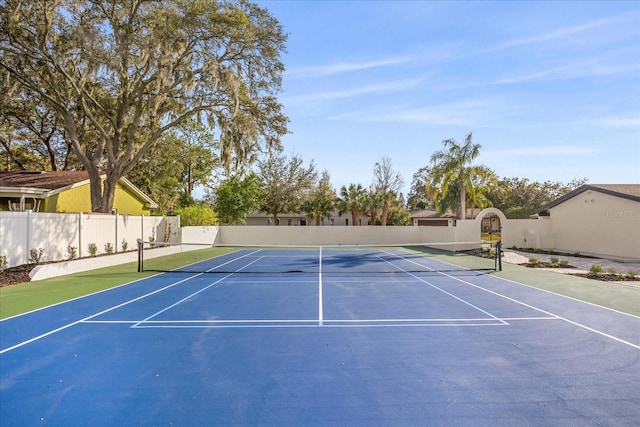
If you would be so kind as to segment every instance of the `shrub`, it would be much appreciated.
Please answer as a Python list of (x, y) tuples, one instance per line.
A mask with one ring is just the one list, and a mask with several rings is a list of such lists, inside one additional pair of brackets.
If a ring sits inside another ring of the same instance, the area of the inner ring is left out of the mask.
[(112, 254), (114, 252), (114, 248), (112, 244), (108, 242), (104, 245), (105, 253), (108, 254)]
[(121, 247), (123, 252), (127, 251), (128, 247), (128, 241), (127, 243), (126, 239), (123, 239), (121, 243)]
[(566, 259), (564, 259), (559, 261), (559, 265), (564, 268), (567, 267), (568, 267), (569, 263), (570, 262)]
[(4, 253), (0, 255), (0, 272), (4, 271), (7, 267), (8, 263), (7, 262), (7, 257), (5, 253)]
[(551, 256), (550, 258), (550, 262), (553, 264), (558, 264), (559, 260), (559, 258), (555, 256)]
[(204, 205), (193, 205), (178, 209), (174, 212), (180, 216), (180, 223), (184, 226), (204, 226), (219, 225), (219, 220), (217, 214), (210, 206)]
[(96, 244), (94, 243), (89, 243), (88, 246), (88, 250), (91, 257), (92, 257), (96, 256), (98, 249)]
[(609, 274), (617, 274), (618, 272), (618, 270), (613, 266), (609, 266), (608, 268), (607, 266), (606, 272)]
[(77, 247), (69, 245), (68, 244), (67, 251), (67, 259), (72, 260), (76, 258), (77, 256)]
[(531, 265), (538, 265), (540, 261), (538, 258), (534, 257), (531, 257), (528, 259), (528, 263)]
[(30, 252), (29, 263), (34, 264), (38, 264), (43, 260), (43, 256), (44, 250), (43, 248), (34, 248), (30, 250)]
[(589, 274), (593, 275), (597, 275), (602, 273), (603, 272), (603, 268), (601, 265), (597, 264), (592, 264), (589, 270)]
[(576, 257), (580, 257), (581, 255), (582, 254), (578, 251), (577, 251), (572, 254)]
[(631, 279), (635, 279), (638, 274), (636, 270), (635, 269), (631, 269), (627, 271), (626, 276)]

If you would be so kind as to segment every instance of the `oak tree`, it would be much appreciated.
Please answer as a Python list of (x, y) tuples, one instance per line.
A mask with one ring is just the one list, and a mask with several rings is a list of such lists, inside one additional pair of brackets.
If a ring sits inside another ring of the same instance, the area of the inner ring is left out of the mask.
[(278, 21), (263, 8), (244, 0), (64, 0), (36, 1), (4, 0), (0, 15), (0, 76), (9, 88), (0, 98), (4, 106), (18, 93), (28, 93), (57, 114), (75, 154), (90, 178), (92, 211), (109, 212), (113, 204), (117, 180), (128, 174), (164, 134), (191, 118), (200, 119), (220, 134), (220, 158), (227, 169), (240, 168), (255, 159), (255, 153), (265, 146), (279, 148), (281, 135), (285, 134), (287, 121), (276, 98), (284, 69), (280, 58), (287, 37)]

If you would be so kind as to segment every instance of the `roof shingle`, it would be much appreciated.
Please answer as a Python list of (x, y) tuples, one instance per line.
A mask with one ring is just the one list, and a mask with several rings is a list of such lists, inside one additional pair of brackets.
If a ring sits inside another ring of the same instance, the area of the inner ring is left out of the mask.
[(81, 182), (89, 179), (87, 171), (81, 171), (31, 172), (18, 171), (14, 172), (0, 172), (0, 187), (36, 188), (40, 189), (53, 190), (61, 188)]

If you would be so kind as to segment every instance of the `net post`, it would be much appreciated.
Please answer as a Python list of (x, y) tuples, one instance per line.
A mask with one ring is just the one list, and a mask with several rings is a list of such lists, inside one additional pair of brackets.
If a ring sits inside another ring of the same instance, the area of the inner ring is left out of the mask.
[(137, 270), (139, 273), (143, 271), (143, 242), (139, 240), (137, 243), (138, 243), (138, 265)]
[(496, 261), (495, 259), (496, 266), (496, 270), (498, 271), (502, 271), (502, 256), (501, 258), (502, 250), (502, 242), (498, 241), (496, 245)]

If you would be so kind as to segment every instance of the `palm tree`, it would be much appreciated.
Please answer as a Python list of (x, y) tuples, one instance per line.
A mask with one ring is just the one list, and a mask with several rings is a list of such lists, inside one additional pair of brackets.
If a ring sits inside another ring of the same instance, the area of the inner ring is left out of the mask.
[(447, 194), (447, 190), (456, 187), (459, 195), (459, 201), (456, 205), (457, 218), (461, 219), (465, 219), (466, 193), (466, 188), (473, 178), (487, 168), (483, 166), (477, 166), (471, 165), (472, 161), (479, 155), (481, 144), (472, 144), (472, 132), (466, 136), (464, 145), (459, 144), (453, 139), (447, 139), (442, 142), (446, 150), (441, 150), (437, 151), (431, 155), (433, 183), (434, 188), (439, 186), (441, 195)]
[(488, 199), (486, 195), (488, 192), (488, 187), (482, 185), (478, 185), (480, 186), (475, 186), (465, 189), (469, 197), (468, 200), (468, 206), (471, 210), (471, 216), (475, 217), (475, 208), (483, 209), (492, 206), (492, 202)]
[(366, 202), (365, 210), (369, 218), (370, 225), (375, 225), (380, 213), (383, 208), (383, 199), (380, 193), (371, 188), (368, 192), (366, 196)]
[(486, 196), (490, 193), (490, 188), (496, 185), (497, 181), (497, 177), (493, 171), (480, 165), (477, 174), (468, 181), (467, 186), (465, 190), (468, 196), (468, 207), (471, 208), (471, 216), (475, 218), (475, 207), (482, 209), (493, 206), (492, 201)]
[(350, 211), (352, 216), (352, 225), (360, 225), (359, 222), (360, 213), (366, 209), (367, 199), (367, 190), (360, 184), (352, 184), (348, 187), (344, 186), (341, 187), (339, 205), (341, 211)]

